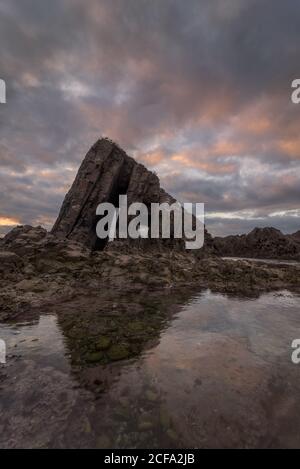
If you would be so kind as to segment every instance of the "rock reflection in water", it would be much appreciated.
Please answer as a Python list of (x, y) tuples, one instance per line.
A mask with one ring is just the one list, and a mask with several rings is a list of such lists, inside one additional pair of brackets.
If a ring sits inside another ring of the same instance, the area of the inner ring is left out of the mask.
[(159, 343), (160, 335), (170, 320), (180, 309), (183, 303), (188, 301), (192, 293), (187, 291), (178, 292), (170, 294), (169, 290), (158, 290), (148, 293), (134, 291), (125, 293), (108, 291), (103, 292), (95, 298), (82, 298), (71, 304), (67, 303), (61, 307), (58, 316), (58, 323), (64, 335), (65, 343), (70, 354), (72, 370), (81, 385), (97, 394), (104, 392), (119, 374), (119, 368), (124, 360), (128, 361), (136, 359), (145, 351), (154, 347)]
[(51, 308), (31, 323), (1, 326), (1, 337), (7, 341), (9, 355), (8, 364), (0, 369), (1, 400), (0, 447), (86, 447), (137, 448), (226, 447), (300, 446), (300, 405), (298, 398), (300, 387), (299, 368), (291, 363), (291, 341), (300, 335), (299, 296), (288, 292), (270, 293), (254, 298), (228, 297), (207, 291), (200, 293), (163, 291), (150, 293), (136, 292), (120, 293), (104, 292), (96, 298), (85, 298)]

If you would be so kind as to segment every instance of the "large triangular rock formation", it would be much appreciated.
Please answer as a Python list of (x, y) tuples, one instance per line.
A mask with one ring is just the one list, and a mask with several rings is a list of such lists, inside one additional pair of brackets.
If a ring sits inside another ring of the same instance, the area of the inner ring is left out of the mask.
[[(135, 202), (142, 202), (148, 206), (154, 202), (161, 203), (165, 202), (172, 203), (176, 200), (161, 188), (159, 177), (129, 156), (113, 142), (107, 139), (100, 139), (90, 149), (82, 163), (72, 186), (66, 196), (57, 219), (52, 230), (53, 234), (78, 241), (95, 250), (99, 250), (105, 248), (106, 242), (97, 238), (96, 231), (96, 225), (99, 217), (96, 216), (96, 207), (102, 202), (110, 202), (118, 206), (119, 195), (127, 194), (128, 204)], [(182, 248), (183, 244), (182, 240), (158, 240), (166, 245), (170, 245)], [(210, 237), (206, 234), (206, 238), (209, 243)], [(146, 240), (149, 245), (153, 240)]]

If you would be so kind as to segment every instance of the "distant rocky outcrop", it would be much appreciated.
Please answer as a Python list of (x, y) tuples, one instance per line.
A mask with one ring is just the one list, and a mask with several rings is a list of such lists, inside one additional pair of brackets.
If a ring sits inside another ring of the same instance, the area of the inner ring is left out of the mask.
[(286, 236), (289, 238), (293, 241), (297, 243), (300, 243), (300, 230), (298, 230), (298, 231), (292, 234)]
[(267, 227), (265, 228), (255, 228), (248, 234), (228, 236), (223, 238), (219, 237), (214, 237), (214, 244), (218, 252), (223, 256), (257, 258), (275, 259), (296, 260), (300, 260), (300, 231), (292, 235), (284, 235), (281, 231), (271, 227)]

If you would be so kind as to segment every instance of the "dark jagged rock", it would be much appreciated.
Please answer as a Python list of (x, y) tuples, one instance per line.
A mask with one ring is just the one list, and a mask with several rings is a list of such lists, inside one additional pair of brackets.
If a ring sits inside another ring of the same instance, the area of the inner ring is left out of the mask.
[[(27, 262), (33, 261), (36, 263), (42, 263), (40, 261), (51, 260), (52, 265), (55, 261), (64, 262), (68, 260), (74, 261), (76, 259), (87, 259), (91, 252), (81, 244), (75, 241), (64, 238), (59, 238), (53, 235), (40, 226), (35, 227), (28, 225), (14, 227), (3, 239), (1, 245), (1, 251), (15, 254)], [(7, 257), (7, 259), (13, 259), (8, 257)]]
[(17, 249), (17, 244), (20, 249), (29, 245), (30, 243), (33, 244), (37, 243), (47, 236), (47, 231), (43, 228), (41, 226), (35, 227), (28, 225), (19, 225), (14, 228), (3, 237), (2, 242), (2, 246), (7, 249), (13, 246)]
[(142, 165), (137, 163), (115, 144), (107, 139), (101, 139), (92, 146), (81, 165), (74, 182), (64, 201), (59, 215), (51, 231), (55, 235), (77, 240), (93, 249), (102, 248), (101, 244), (96, 235), (96, 225), (97, 221), (96, 208), (100, 203), (110, 202), (117, 206), (119, 195), (127, 194), (129, 204), (133, 202), (143, 202), (147, 204), (154, 202), (163, 202), (170, 198), (160, 187), (159, 180), (157, 176), (149, 171)]
[[(99, 218), (95, 215), (98, 204), (108, 201), (118, 207), (119, 195), (127, 195), (128, 205), (134, 202), (142, 202), (148, 207), (153, 203), (174, 203), (175, 199), (160, 187), (160, 182), (158, 177), (128, 155), (114, 143), (107, 139), (100, 139), (90, 149), (82, 163), (72, 186), (66, 196), (57, 219), (51, 232), (59, 237), (63, 237), (81, 242), (93, 250), (102, 250), (106, 245), (106, 241), (98, 239), (96, 233), (96, 225)], [(153, 245), (158, 246), (184, 248), (183, 240), (174, 239), (166, 240), (159, 240), (141, 239), (137, 241), (127, 240), (121, 240), (109, 244), (110, 249), (118, 246), (118, 250), (137, 245), (146, 248)], [(215, 248), (210, 236), (206, 231), (205, 238), (207, 245), (207, 250), (211, 255)]]
[(219, 237), (214, 238), (214, 243), (219, 253), (223, 256), (243, 257), (254, 258), (278, 259), (295, 260), (300, 260), (300, 238), (298, 232), (293, 235), (284, 235), (281, 231), (271, 227), (264, 228), (255, 228), (248, 234), (232, 236), (228, 236), (223, 238)]
[(291, 240), (295, 242), (300, 243), (300, 230), (298, 230), (298, 231), (292, 234), (288, 235), (287, 235)]

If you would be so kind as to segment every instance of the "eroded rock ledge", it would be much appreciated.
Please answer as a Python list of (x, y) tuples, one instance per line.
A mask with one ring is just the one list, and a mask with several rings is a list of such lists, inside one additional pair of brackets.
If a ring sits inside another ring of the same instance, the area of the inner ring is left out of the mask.
[(300, 265), (281, 265), (257, 264), (246, 261), (234, 261), (208, 257), (200, 260), (195, 256), (176, 250), (143, 251), (137, 248), (126, 253), (116, 249), (92, 252), (81, 244), (71, 240), (56, 237), (40, 227), (35, 228), (26, 226), (14, 228), (0, 243), (0, 273), (1, 277), (0, 296), (0, 320), (8, 319), (36, 307), (40, 308), (48, 304), (58, 304), (73, 299), (77, 296), (87, 296), (96, 295), (106, 289), (111, 289), (132, 292), (145, 290), (145, 292), (165, 288), (170, 289), (180, 286), (193, 286), (207, 288), (225, 293), (255, 295), (266, 290), (285, 288), (298, 288), (300, 278)]

